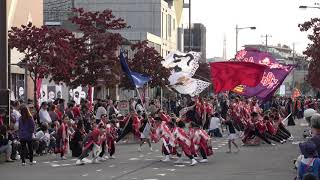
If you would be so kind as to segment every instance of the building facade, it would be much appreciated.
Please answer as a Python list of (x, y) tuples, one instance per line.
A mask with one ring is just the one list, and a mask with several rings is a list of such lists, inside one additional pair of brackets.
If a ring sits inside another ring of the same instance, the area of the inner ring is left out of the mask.
[[(48, 25), (61, 26), (70, 30), (75, 30), (68, 21), (68, 18), (71, 14), (71, 8), (82, 8), (88, 11), (102, 11), (106, 9), (111, 9), (115, 17), (123, 18), (130, 28), (118, 31), (122, 36), (125, 39), (132, 43), (135, 43), (141, 41), (147, 41), (149, 45), (153, 47), (164, 57), (172, 51), (178, 50), (183, 50), (183, 34), (181, 19), (183, 8), (183, 0), (68, 0), (45, 0), (44, 5), (44, 12), (45, 18), (44, 23)], [(134, 93), (130, 92), (122, 92), (118, 87), (110, 87), (102, 84), (95, 88), (95, 98), (105, 98), (106, 96), (110, 96), (115, 99), (121, 99), (130, 95), (134, 96)], [(127, 46), (123, 46), (124, 49), (131, 49)], [(130, 50), (128, 50), (129, 54), (130, 57)]]
[[(10, 30), (12, 26), (13, 27), (19, 27), (22, 25), (27, 25), (30, 21), (34, 25), (39, 27), (43, 25), (43, 0), (33, 0), (31, 4), (29, 1), (23, 0), (7, 0), (7, 26)], [(11, 49), (9, 54), (10, 70), (10, 80), (11, 100), (22, 100), (33, 99), (33, 81), (29, 77), (29, 73), (23, 68), (21, 68), (17, 65), (24, 56), (15, 49), (12, 50)]]
[(206, 61), (206, 28), (203, 24), (199, 23), (193, 23), (191, 29), (191, 48), (190, 45), (190, 38), (189, 29), (184, 29), (184, 50), (187, 51), (192, 51), (201, 52), (202, 54), (202, 62), (205, 63)]

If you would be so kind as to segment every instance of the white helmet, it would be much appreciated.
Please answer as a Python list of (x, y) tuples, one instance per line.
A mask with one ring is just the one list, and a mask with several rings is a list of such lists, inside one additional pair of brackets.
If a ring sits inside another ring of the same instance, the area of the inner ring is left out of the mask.
[(310, 108), (311, 109), (306, 109), (304, 112), (304, 116), (305, 118), (309, 118), (315, 114), (317, 113), (314, 109)]

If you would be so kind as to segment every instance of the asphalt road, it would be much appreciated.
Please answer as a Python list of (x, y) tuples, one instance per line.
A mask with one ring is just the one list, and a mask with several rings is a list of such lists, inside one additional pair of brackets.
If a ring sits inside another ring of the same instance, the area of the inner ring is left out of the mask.
[(176, 165), (172, 162), (160, 162), (161, 156), (159, 145), (154, 144), (154, 152), (150, 152), (147, 146), (144, 147), (142, 153), (138, 152), (138, 145), (132, 144), (121, 144), (117, 145), (116, 159), (110, 159), (99, 164), (88, 164), (81, 166), (75, 166), (75, 159), (60, 160), (54, 155), (48, 155), (34, 158), (39, 162), (35, 165), (21, 166), (21, 162), (9, 163), (0, 163), (0, 180), (15, 180), (19, 179), (30, 180), (55, 180), (59, 179), (64, 180), (121, 180), (171, 180), (175, 179), (180, 180), (236, 180), (245, 180), (249, 179), (262, 180), (268, 180), (272, 179), (277, 180), (291, 180), (295, 176), (295, 172), (292, 168), (292, 161), (299, 153), (299, 151), (297, 143), (303, 141), (301, 135), (304, 127), (300, 125), (301, 123), (297, 120), (297, 126), (289, 128), (295, 137), (294, 141), (274, 146), (264, 144), (257, 147), (241, 147), (240, 153), (235, 153), (227, 154), (227, 142), (226, 138), (214, 139), (213, 144), (215, 150), (215, 154), (209, 158), (209, 163), (205, 164), (199, 164), (193, 167), (189, 166), (188, 159), (185, 159), (185, 163), (181, 165)]

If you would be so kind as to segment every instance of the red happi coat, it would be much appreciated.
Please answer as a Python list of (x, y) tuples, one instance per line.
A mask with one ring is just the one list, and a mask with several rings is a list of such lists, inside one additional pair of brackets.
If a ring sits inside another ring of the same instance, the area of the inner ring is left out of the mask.
[(273, 123), (271, 121), (267, 121), (269, 122), (266, 122), (266, 124), (268, 131), (271, 135), (275, 135), (277, 133), (277, 129), (275, 128)]
[(141, 134), (139, 130), (140, 126), (140, 120), (139, 118), (136, 114), (132, 117), (133, 119), (132, 125), (134, 134), (137, 138), (141, 138), (140, 137)]
[(86, 140), (84, 143), (84, 148), (85, 150), (89, 148), (92, 144), (95, 144), (100, 145), (101, 143), (101, 138), (100, 131), (99, 129), (95, 129), (87, 135)]
[(260, 120), (256, 122), (255, 121), (255, 125), (258, 130), (261, 134), (265, 133), (267, 131), (267, 127), (265, 123), (261, 120)]
[(113, 147), (114, 147), (114, 142), (117, 138), (117, 128), (112, 125), (108, 124), (107, 123), (106, 130), (106, 138), (109, 151), (110, 151), (110, 148)]
[(161, 120), (167, 123), (171, 121), (171, 117), (168, 115), (162, 112), (160, 115)]
[(189, 135), (191, 142), (190, 150), (193, 155), (196, 155), (197, 154), (194, 140), (196, 131), (194, 130), (196, 129), (190, 128), (189, 129)]
[(67, 151), (68, 145), (68, 128), (67, 124), (63, 123), (62, 123), (60, 127), (58, 128), (57, 133), (56, 146), (55, 153), (64, 153), (64, 155)]
[(156, 127), (155, 133), (154, 138), (155, 136), (155, 142), (157, 142), (161, 140), (163, 145), (162, 146), (162, 152), (164, 152), (166, 148), (166, 150), (170, 153), (173, 154), (175, 153), (174, 144), (174, 138), (173, 134), (168, 127), (166, 123), (166, 122), (163, 121), (158, 127)]
[(206, 112), (208, 115), (212, 115), (214, 112), (213, 113), (214, 109), (213, 111), (213, 105), (210, 103), (206, 102), (205, 105), (206, 103)]
[(192, 155), (191, 148), (191, 141), (189, 136), (187, 132), (186, 134), (186, 131), (182, 128), (176, 127), (178, 128), (175, 128), (174, 132), (175, 140), (175, 144), (181, 147), (184, 153), (188, 156)]
[(235, 122), (240, 123), (241, 121), (241, 111), (239, 103), (234, 103), (231, 105), (230, 114), (232, 118)]
[(210, 150), (209, 148), (211, 148), (211, 147), (208, 146), (208, 143), (210, 143), (210, 137), (207, 133), (207, 132), (201, 129), (197, 129), (196, 131), (195, 129), (195, 133), (193, 139), (194, 143), (198, 148), (196, 148), (196, 151), (199, 151), (199, 146), (200, 147), (204, 150), (207, 156), (213, 155), (211, 154), (212, 150), (212, 148), (210, 152)]

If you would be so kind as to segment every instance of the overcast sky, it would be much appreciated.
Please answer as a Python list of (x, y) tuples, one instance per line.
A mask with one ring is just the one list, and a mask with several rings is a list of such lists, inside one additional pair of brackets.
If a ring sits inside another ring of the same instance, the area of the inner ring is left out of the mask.
[[(310, 9), (302, 10), (298, 8), (301, 5), (312, 5), (320, 0), (313, 0), (192, 0), (192, 22), (195, 23), (199, 22), (204, 24), (207, 29), (207, 57), (222, 57), (223, 49), (223, 38), (225, 33), (227, 41), (227, 57), (230, 58), (234, 56), (235, 52), (235, 27), (237, 23), (239, 27), (256, 26), (257, 30), (252, 30), (246, 29), (239, 32), (239, 50), (242, 45), (247, 44), (265, 43), (265, 39), (260, 36), (267, 34), (273, 36), (267, 40), (269, 45), (276, 45), (279, 43), (289, 45), (291, 48), (293, 43), (295, 43), (296, 51), (301, 54), (308, 42), (307, 34), (299, 31), (298, 24), (310, 19), (310, 18), (320, 16), (320, 9)], [(187, 9), (185, 9), (184, 16), (184, 22), (188, 23), (188, 14)]]

